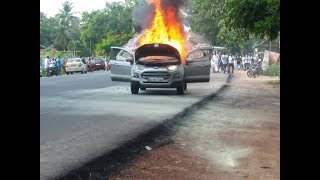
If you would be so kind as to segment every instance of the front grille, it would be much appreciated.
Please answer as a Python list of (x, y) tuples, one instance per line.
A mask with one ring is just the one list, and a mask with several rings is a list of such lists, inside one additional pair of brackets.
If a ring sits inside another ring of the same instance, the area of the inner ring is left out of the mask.
[(170, 79), (170, 75), (171, 77), (170, 73), (166, 72), (143, 72), (141, 75), (142, 78), (148, 78), (152, 77), (153, 79), (153, 77), (157, 78)]

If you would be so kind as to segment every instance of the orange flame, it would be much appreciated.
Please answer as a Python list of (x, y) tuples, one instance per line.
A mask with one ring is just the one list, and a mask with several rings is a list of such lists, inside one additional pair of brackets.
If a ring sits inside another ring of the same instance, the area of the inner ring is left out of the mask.
[(161, 0), (150, 0), (148, 1), (150, 4), (154, 4), (155, 8), (155, 14), (150, 27), (144, 30), (142, 35), (139, 40), (139, 46), (146, 44), (153, 43), (157, 43), (168, 44), (176, 48), (179, 52), (182, 60), (184, 60), (186, 53), (185, 41), (184, 34), (183, 25), (178, 17), (178, 13), (176, 9), (172, 7), (162, 8), (161, 4)]

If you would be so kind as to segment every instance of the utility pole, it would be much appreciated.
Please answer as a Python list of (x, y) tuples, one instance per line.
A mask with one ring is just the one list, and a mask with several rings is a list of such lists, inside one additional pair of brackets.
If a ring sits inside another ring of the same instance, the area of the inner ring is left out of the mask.
[(74, 43), (74, 56), (73, 56), (74, 58), (76, 54), (75, 45), (75, 40)]
[(91, 37), (90, 39), (90, 58), (91, 56)]

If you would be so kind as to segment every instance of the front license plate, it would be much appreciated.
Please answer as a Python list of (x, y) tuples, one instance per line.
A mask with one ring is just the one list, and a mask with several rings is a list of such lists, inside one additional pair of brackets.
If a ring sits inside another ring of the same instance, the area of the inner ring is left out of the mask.
[(149, 78), (148, 81), (153, 82), (159, 82), (163, 81), (163, 78)]

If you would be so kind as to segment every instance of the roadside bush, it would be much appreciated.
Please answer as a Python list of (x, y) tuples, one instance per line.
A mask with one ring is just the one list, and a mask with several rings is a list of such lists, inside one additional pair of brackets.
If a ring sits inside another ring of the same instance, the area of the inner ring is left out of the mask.
[(264, 75), (273, 77), (274, 76), (280, 76), (280, 62), (275, 62), (277, 63), (273, 63), (269, 66), (267, 68), (264, 72)]

